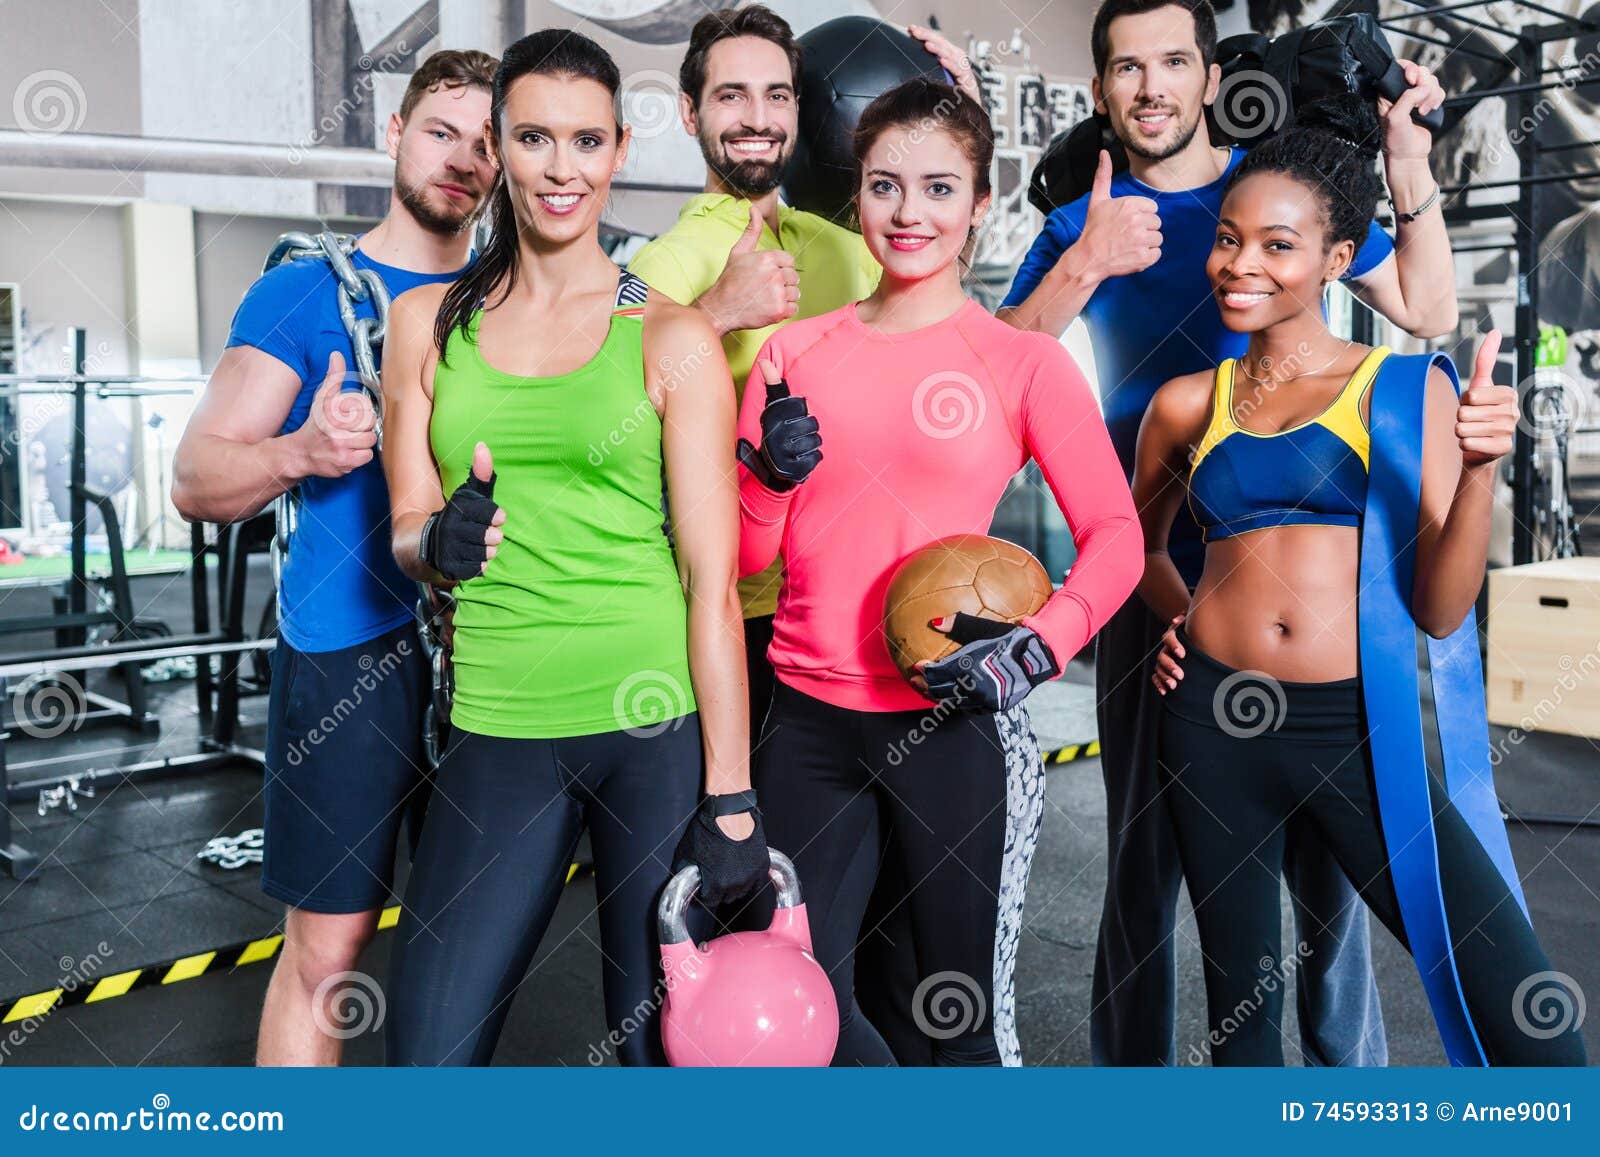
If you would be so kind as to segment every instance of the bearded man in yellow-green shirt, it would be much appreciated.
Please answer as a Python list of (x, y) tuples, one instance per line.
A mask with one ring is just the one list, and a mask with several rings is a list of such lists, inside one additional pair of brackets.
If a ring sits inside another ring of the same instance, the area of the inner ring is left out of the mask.
[[(710, 12), (695, 24), (680, 72), (680, 115), (685, 129), (698, 140), (707, 166), (704, 192), (687, 200), (671, 230), (640, 248), (628, 269), (679, 304), (694, 304), (707, 314), (722, 339), (736, 395), (740, 396), (765, 338), (787, 321), (819, 315), (864, 298), (875, 289), (882, 270), (858, 234), (847, 225), (779, 203), (779, 187), (798, 133), (797, 95), (802, 53), (786, 20), (761, 4)], [(781, 578), (781, 561), (738, 582), (746, 633), (752, 737), (757, 736), (770, 699), (773, 675), (766, 657)], [(942, 36), (916, 25), (908, 29), (981, 106), (968, 59)]]

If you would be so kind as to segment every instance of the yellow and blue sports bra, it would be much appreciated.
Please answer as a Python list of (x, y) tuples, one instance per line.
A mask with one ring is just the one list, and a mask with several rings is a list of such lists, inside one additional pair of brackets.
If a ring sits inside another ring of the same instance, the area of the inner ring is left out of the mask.
[(1370, 434), (1360, 415), (1360, 402), (1390, 349), (1374, 347), (1329, 406), (1316, 417), (1282, 431), (1264, 435), (1241, 428), (1233, 417), (1233, 387), (1236, 359), (1225, 359), (1216, 370), (1211, 418), (1192, 463), (1189, 480), (1189, 506), (1206, 542), (1269, 527), (1296, 524), (1358, 526), (1365, 508)]

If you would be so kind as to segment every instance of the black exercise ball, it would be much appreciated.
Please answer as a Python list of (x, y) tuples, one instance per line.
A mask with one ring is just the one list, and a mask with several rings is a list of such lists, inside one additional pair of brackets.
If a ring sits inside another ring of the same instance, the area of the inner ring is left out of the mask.
[(876, 97), (896, 85), (921, 75), (948, 82), (952, 79), (920, 42), (895, 26), (867, 16), (847, 15), (819, 25), (798, 38), (804, 50), (797, 140), (783, 184), (783, 198), (789, 205), (854, 228), (853, 198), (855, 192), (852, 135), (864, 109)]

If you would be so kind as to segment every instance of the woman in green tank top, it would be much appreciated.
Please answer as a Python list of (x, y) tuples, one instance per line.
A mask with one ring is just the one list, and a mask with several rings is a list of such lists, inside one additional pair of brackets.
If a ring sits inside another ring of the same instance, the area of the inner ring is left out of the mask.
[(596, 43), (566, 29), (546, 29), (509, 47), (496, 76), (486, 143), (501, 178), (491, 198), (494, 236), (474, 266), (455, 284), (396, 300), (384, 348), (385, 448), (395, 558), (416, 580), (456, 586), (452, 723), (406, 892), (390, 988), (389, 1061), (396, 1064), (485, 1064), (562, 890), (580, 832), (589, 829), (595, 860), (609, 1052), (630, 1064), (663, 1063), (657, 1018), (660, 978), (652, 909), (676, 859), (699, 864), (708, 903), (743, 895), (766, 877), (767, 852), (749, 784), (745, 658), (736, 580), (738, 524), (734, 394), (720, 343), (700, 312), (665, 299), (613, 264), (598, 242), (598, 220), (630, 139), (617, 111), (618, 68)]

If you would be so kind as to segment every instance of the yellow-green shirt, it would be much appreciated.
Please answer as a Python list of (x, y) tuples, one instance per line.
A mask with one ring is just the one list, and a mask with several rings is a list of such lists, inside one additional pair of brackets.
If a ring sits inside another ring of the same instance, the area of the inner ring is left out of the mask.
[[(727, 194), (704, 193), (688, 198), (672, 228), (640, 249), (628, 269), (673, 300), (688, 306), (711, 287), (724, 270), (730, 251), (749, 224), (750, 201)], [(871, 295), (883, 271), (858, 234), (817, 215), (780, 204), (778, 234), (764, 223), (756, 250), (781, 249), (793, 255), (800, 286), (798, 309), (791, 321), (821, 315)], [(786, 321), (758, 329), (733, 331), (722, 339), (736, 394), (740, 400), (755, 359), (766, 339)], [(781, 564), (776, 562), (765, 571), (739, 580), (739, 591), (745, 618), (774, 614), (781, 580)]]

